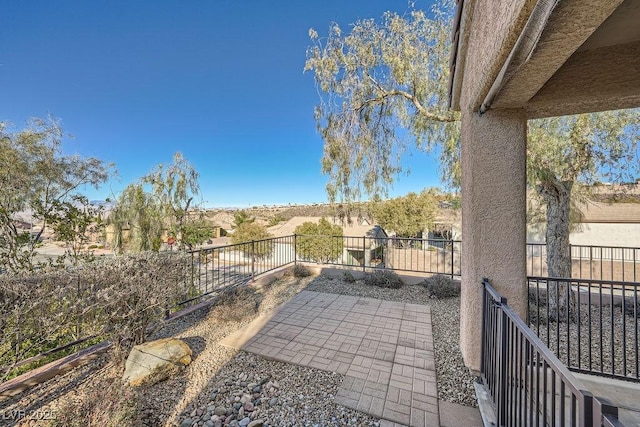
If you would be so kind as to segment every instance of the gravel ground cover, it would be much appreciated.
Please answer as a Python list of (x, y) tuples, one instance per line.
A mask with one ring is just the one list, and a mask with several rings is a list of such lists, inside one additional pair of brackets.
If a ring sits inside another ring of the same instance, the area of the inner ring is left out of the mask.
[(262, 288), (245, 290), (229, 296), (209, 310), (202, 310), (166, 325), (153, 339), (171, 336), (185, 340), (194, 351), (194, 361), (180, 375), (152, 386), (135, 389), (120, 386), (121, 368), (106, 357), (51, 380), (12, 400), (0, 403), (1, 411), (21, 410), (28, 414), (37, 411), (55, 416), (54, 423), (0, 420), (0, 425), (57, 425), (62, 426), (111, 425), (160, 426), (306, 426), (377, 426), (379, 420), (335, 404), (333, 398), (343, 377), (337, 374), (264, 359), (254, 355), (229, 349), (218, 344), (221, 339), (246, 325), (258, 315), (264, 313), (285, 302), (302, 289), (425, 304), (432, 306), (432, 312), (439, 398), (471, 406), (476, 405), (472, 384), (473, 379), (463, 364), (458, 345), (459, 323), (459, 298), (440, 300), (431, 299), (423, 287), (418, 285), (406, 286), (400, 289), (386, 289), (368, 286), (361, 282), (347, 283), (342, 280), (323, 277), (296, 278), (289, 276)]
[(564, 322), (547, 322), (547, 307), (532, 305), (530, 317), (532, 318), (531, 327), (538, 336), (554, 353), (566, 365), (574, 368), (633, 378), (640, 378), (640, 350), (638, 346), (640, 323), (634, 312), (625, 311), (620, 305), (594, 305), (580, 304), (580, 321)]

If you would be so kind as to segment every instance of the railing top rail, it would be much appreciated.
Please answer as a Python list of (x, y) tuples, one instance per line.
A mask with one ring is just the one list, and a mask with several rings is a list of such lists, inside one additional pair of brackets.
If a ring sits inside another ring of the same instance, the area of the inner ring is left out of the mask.
[(508, 305), (506, 299), (499, 294), (491, 285), (488, 280), (484, 279), (483, 284), (488, 293), (495, 299), (496, 304), (501, 304), (504, 312), (518, 329), (525, 339), (529, 341), (538, 351), (541, 356), (563, 381), (573, 391), (582, 398), (585, 396), (591, 396), (591, 393), (584, 386), (569, 370), (551, 351)]
[(491, 296), (494, 301), (498, 303), (505, 304), (507, 303), (507, 299), (498, 293), (491, 285), (488, 279), (484, 278), (482, 282), (483, 285), (488, 294)]
[(590, 245), (589, 245), (570, 244), (570, 247), (575, 248), (588, 248), (609, 249), (613, 249), (632, 250), (640, 250), (640, 247), (615, 246)]
[(191, 254), (209, 250), (230, 248), (240, 246), (247, 245), (252, 243), (257, 243), (267, 241), (275, 241), (294, 237), (294, 235), (289, 235), (285, 236), (271, 237), (269, 238), (256, 240), (243, 242), (239, 243), (233, 243), (224, 245), (220, 245), (204, 247), (198, 248), (186, 252)]
[(613, 285), (618, 286), (622, 285), (632, 287), (636, 287), (640, 286), (640, 282), (615, 281), (607, 280), (592, 279), (570, 278), (547, 277), (545, 276), (527, 276), (528, 281), (542, 281), (547, 282), (551, 281), (564, 282), (568, 282), (572, 284), (588, 284), (609, 285)]

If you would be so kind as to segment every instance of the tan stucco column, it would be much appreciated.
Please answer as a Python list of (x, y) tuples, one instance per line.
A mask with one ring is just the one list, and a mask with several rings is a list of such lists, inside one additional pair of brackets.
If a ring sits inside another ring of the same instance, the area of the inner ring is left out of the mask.
[(471, 370), (480, 371), (481, 350), (482, 278), (489, 278), (494, 287), (504, 296), (521, 317), (525, 316), (527, 292), (526, 280), (526, 118), (523, 110), (491, 110), (480, 116), (476, 112), (462, 111), (462, 204), (463, 208), (462, 229), (462, 266), (461, 331), (460, 344), (465, 363)]

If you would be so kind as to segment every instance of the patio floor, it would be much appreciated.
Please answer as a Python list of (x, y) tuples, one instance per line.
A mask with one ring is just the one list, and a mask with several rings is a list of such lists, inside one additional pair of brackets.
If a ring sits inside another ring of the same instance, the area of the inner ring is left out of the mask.
[(337, 403), (382, 419), (381, 426), (440, 426), (430, 307), (423, 305), (386, 301), (368, 298), (304, 291), (298, 294), (268, 318), (259, 319), (250, 329), (228, 339), (226, 344), (273, 359), (343, 374), (345, 378), (336, 396)]

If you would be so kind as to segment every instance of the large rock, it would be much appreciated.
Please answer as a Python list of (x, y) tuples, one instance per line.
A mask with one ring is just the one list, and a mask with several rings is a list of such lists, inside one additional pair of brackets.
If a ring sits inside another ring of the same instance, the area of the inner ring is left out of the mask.
[(178, 372), (191, 363), (191, 359), (192, 351), (186, 343), (180, 340), (171, 338), (167, 338), (149, 342), (134, 346), (129, 355), (126, 362), (123, 380), (128, 381), (131, 386), (138, 386), (144, 384), (152, 384), (170, 377)]

